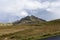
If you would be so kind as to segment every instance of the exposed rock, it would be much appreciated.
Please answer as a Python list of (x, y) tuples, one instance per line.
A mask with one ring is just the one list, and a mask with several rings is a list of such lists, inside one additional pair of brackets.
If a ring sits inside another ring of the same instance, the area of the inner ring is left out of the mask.
[(32, 15), (31, 16), (27, 16), (18, 21), (17, 21), (12, 24), (34, 24), (39, 23), (37, 24), (41, 23), (45, 23), (46, 21), (37, 17), (36, 17)]

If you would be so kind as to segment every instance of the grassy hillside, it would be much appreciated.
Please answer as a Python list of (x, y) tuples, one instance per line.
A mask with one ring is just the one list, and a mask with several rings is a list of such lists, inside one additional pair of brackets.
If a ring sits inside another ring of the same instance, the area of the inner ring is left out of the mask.
[(47, 37), (56, 35), (60, 35), (60, 20), (52, 20), (54, 21), (50, 21), (42, 24), (30, 25), (15, 25), (3, 27), (0, 27), (0, 40), (36, 40)]

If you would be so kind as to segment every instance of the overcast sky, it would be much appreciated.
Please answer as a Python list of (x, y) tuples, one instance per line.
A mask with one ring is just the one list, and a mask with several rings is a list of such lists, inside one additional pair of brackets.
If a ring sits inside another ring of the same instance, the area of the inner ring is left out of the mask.
[(0, 22), (11, 22), (21, 19), (21, 18), (29, 15), (33, 15), (43, 19), (48, 20), (60, 19), (60, 0), (0, 0)]

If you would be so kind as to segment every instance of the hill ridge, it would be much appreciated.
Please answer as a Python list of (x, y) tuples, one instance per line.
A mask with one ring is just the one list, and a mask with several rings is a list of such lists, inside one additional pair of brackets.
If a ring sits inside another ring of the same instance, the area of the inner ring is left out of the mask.
[(29, 23), (27, 24), (31, 23), (33, 24), (36, 23), (43, 23), (47, 21), (45, 20), (44, 20), (35, 16), (31, 15), (32, 16), (27, 16), (23, 18), (22, 19), (15, 22), (12, 24), (24, 24)]

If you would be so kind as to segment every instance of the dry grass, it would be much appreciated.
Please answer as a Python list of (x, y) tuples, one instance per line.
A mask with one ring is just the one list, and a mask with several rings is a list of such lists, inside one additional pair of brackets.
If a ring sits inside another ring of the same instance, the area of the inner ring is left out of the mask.
[[(29, 26), (25, 25), (14, 25), (16, 26), (12, 25), (14, 26), (10, 26), (8, 27), (9, 26), (5, 27), (0, 27), (0, 34), (3, 36), (0, 36), (1, 39), (0, 40), (4, 40), (6, 38), (9, 40), (36, 40), (40, 38), (47, 37), (45, 36), (50, 36), (58, 34), (60, 34), (60, 21), (51, 21), (53, 22), (48, 22), (42, 25), (36, 25), (38, 26), (34, 25), (35, 26), (31, 25), (32, 26), (28, 25)], [(2, 35), (5, 34), (7, 35)]]

